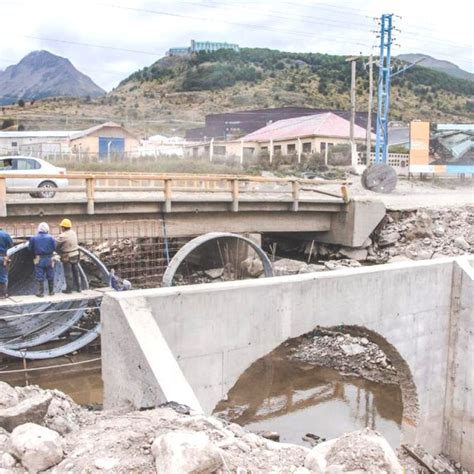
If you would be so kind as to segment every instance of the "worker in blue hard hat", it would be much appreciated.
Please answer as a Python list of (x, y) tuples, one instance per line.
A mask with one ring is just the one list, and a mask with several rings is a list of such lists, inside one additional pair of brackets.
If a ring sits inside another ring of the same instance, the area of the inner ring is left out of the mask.
[(11, 236), (0, 226), (0, 299), (8, 298), (8, 262), (7, 251), (13, 246), (13, 242)]
[(37, 234), (30, 239), (29, 244), (29, 249), (33, 255), (34, 259), (35, 270), (34, 273), (37, 284), (37, 290), (36, 297), (44, 297), (44, 282), (46, 278), (48, 282), (49, 295), (54, 295), (54, 262), (53, 257), (56, 247), (56, 242), (53, 237), (49, 234), (49, 225), (45, 222), (41, 222), (38, 227)]

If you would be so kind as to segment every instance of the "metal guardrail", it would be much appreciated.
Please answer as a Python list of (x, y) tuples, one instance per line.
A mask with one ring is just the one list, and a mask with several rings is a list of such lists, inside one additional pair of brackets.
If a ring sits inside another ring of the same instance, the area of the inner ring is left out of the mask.
[[(241, 175), (207, 175), (169, 174), (116, 173), (97, 173), (79, 173), (40, 175), (46, 180), (50, 179), (67, 180), (76, 184), (54, 190), (61, 193), (71, 193), (84, 192), (87, 200), (87, 214), (94, 215), (96, 193), (119, 192), (163, 192), (164, 198), (163, 212), (170, 213), (174, 192), (213, 193), (230, 193), (232, 201), (231, 212), (239, 212), (239, 193), (269, 194), (282, 193), (291, 195), (292, 211), (298, 211), (300, 190), (309, 191), (341, 199), (344, 203), (349, 200), (347, 187), (350, 183), (345, 180), (330, 180), (258, 177)], [(7, 217), (7, 194), (32, 194), (40, 192), (40, 188), (32, 187), (16, 187), (7, 186), (7, 179), (32, 179), (31, 174), (0, 174), (0, 216)], [(339, 194), (318, 189), (318, 186), (337, 185), (341, 186)], [(278, 185), (279, 189), (262, 189), (259, 185), (271, 184)], [(55, 202), (51, 199), (42, 198), (43, 202)]]

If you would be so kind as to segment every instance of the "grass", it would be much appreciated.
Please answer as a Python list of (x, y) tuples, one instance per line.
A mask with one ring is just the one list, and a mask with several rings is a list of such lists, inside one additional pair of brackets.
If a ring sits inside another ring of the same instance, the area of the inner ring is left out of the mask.
[(249, 174), (253, 175), (258, 174), (257, 170), (243, 168), (238, 165), (216, 163), (212, 163), (206, 160), (188, 159), (167, 157), (161, 158), (157, 161), (146, 158), (139, 158), (131, 162), (125, 162), (113, 161), (109, 163), (103, 162), (85, 162), (55, 161), (53, 165), (64, 167), (69, 171), (92, 172), (136, 172), (166, 174), (180, 173), (199, 174)]

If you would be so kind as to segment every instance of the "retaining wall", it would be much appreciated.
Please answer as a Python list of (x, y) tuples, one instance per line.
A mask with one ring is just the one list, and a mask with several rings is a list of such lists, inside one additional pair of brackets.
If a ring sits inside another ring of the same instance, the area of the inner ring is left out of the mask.
[[(176, 401), (192, 404), (194, 393), (205, 412), (211, 412), (218, 401), (224, 397), (245, 369), (287, 339), (309, 332), (317, 325), (329, 327), (342, 324), (362, 326), (382, 336), (388, 343), (397, 367), (403, 374), (402, 395), (407, 406), (417, 395), (419, 408), (404, 414), (403, 427), (404, 441), (422, 443), (433, 452), (444, 451), (474, 469), (472, 403), (473, 378), (472, 363), (472, 305), (473, 271), (469, 261), (461, 258), (391, 264), (374, 267), (245, 281), (118, 293), (105, 295), (102, 305), (103, 331), (102, 342), (103, 358), (104, 404), (106, 408), (122, 406), (139, 407), (153, 406), (166, 400), (165, 390), (156, 374), (169, 370), (159, 355), (169, 349), (176, 359), (184, 377), (179, 378), (184, 390), (173, 390)], [(143, 338), (138, 332), (142, 322), (158, 328), (162, 338)]]

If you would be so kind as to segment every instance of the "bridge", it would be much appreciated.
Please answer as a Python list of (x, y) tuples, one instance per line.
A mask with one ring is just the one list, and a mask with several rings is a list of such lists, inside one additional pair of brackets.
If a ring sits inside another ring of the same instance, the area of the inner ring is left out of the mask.
[(474, 278), (474, 260), (468, 257), (391, 264), (347, 270), (212, 284), (105, 294), (101, 309), (103, 327), (102, 340), (104, 395), (104, 408), (148, 408), (170, 400), (186, 404), (209, 414), (249, 366), (288, 339), (308, 333), (317, 326), (330, 327), (343, 325), (348, 332), (363, 334), (382, 348), (399, 374), (404, 409), (402, 426), (403, 442), (414, 443), (421, 442), (429, 451), (446, 453), (470, 469), (474, 469), (474, 437), (473, 404), (474, 376), (471, 353), (474, 340), (472, 325)]
[[(294, 233), (310, 235), (320, 241), (355, 247), (362, 245), (385, 214), (385, 207), (381, 201), (364, 199), (350, 199), (347, 181), (305, 180), (285, 178), (269, 178), (233, 175), (158, 175), (138, 173), (75, 173), (67, 175), (44, 175), (43, 180), (68, 179), (69, 186), (58, 189), (54, 198), (29, 197), (38, 193), (38, 188), (9, 186), (8, 175), (0, 174), (0, 214), (8, 230), (21, 238), (31, 231), (32, 226), (42, 221), (57, 222), (66, 215), (74, 219), (78, 229), (87, 225), (87, 238), (114, 238), (122, 232), (124, 221), (130, 224), (135, 237), (185, 237), (216, 231), (240, 233)], [(137, 221), (160, 224), (151, 236), (150, 225), (134, 226)], [(28, 179), (32, 176), (17, 174), (15, 179)]]

